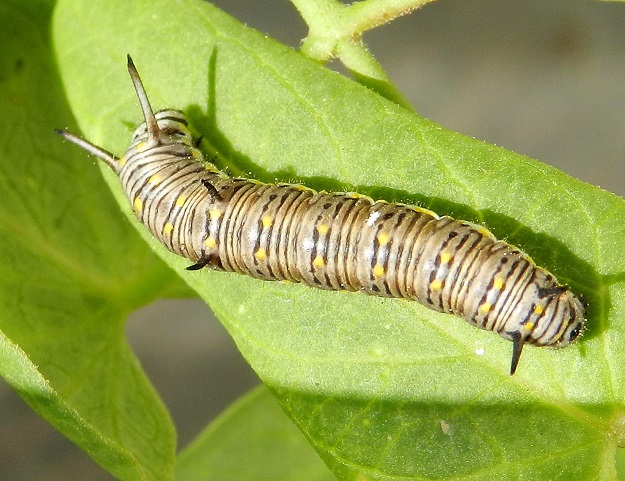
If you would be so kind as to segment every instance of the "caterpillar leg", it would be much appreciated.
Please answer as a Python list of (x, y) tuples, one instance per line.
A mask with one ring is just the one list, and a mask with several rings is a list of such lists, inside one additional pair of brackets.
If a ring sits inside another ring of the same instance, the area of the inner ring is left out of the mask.
[(199, 270), (207, 266), (212, 268), (216, 270), (224, 270), (223, 265), (218, 255), (214, 254), (203, 254), (197, 261), (196, 263), (186, 268), (186, 270), (192, 271)]
[(552, 296), (556, 297), (563, 293), (567, 291), (569, 289), (565, 286), (554, 286), (556, 287), (543, 288), (539, 288), (538, 291), (538, 296), (542, 298)]
[(210, 257), (206, 256), (201, 258), (196, 262), (196, 263), (190, 266), (186, 267), (186, 270), (192, 271), (199, 270), (211, 263)]
[(219, 201), (223, 201), (224, 199), (214, 185), (209, 181), (205, 179), (202, 179), (201, 182), (204, 187), (208, 190), (210, 194), (214, 199), (215, 200)]

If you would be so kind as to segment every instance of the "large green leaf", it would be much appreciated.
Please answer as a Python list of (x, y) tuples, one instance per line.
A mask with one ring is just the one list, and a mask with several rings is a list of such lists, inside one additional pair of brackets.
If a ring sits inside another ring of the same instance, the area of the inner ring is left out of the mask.
[[(179, 283), (176, 275), (147, 248), (126, 219), (120, 216), (114, 200), (93, 162), (59, 142), (53, 131), (54, 126), (76, 128), (57, 73), (50, 44), (51, 3), (13, 0), (0, 3), (0, 117), (3, 123), (0, 132), (0, 244), (0, 375), (42, 416), (121, 479), (170, 479), (173, 470), (176, 439), (168, 415), (129, 349), (124, 336), (123, 318), (133, 309), (169, 291)], [(1, 477), (10, 476), (3, 465)]]
[[(222, 157), (220, 165), (265, 181), (292, 180), (327, 190), (352, 190), (393, 201), (415, 202), (442, 213), (481, 222), (500, 236), (521, 247), (589, 301), (588, 330), (579, 344), (560, 351), (527, 348), (516, 376), (508, 376), (510, 345), (495, 335), (479, 331), (451, 316), (434, 313), (415, 303), (317, 291), (302, 286), (261, 282), (232, 274), (182, 271), (187, 262), (170, 255), (139, 229), (155, 250), (211, 305), (239, 345), (241, 351), (334, 472), (342, 479), (519, 479), (610, 479), (615, 476), (613, 454), (622, 435), (623, 346), (625, 204), (623, 200), (532, 160), (447, 131), (384, 100), (372, 92), (245, 27), (200, 1), (66, 1), (60, 3), (53, 32), (68, 100), (86, 137), (114, 152), (122, 152), (128, 143), (129, 125), (140, 122), (139, 110), (124, 65), (126, 52), (133, 55), (155, 107), (173, 107), (187, 110), (195, 128)], [(103, 236), (102, 246), (117, 245), (121, 265), (140, 261), (147, 254), (121, 245), (107, 223), (113, 207), (93, 206), (92, 225), (69, 225), (60, 237), (74, 250), (88, 228)], [(101, 310), (120, 305), (118, 313), (156, 295), (162, 274), (136, 268), (146, 276), (144, 283), (120, 282), (106, 291), (107, 303), (97, 303)], [(72, 173), (64, 179), (102, 204), (101, 188)], [(100, 336), (101, 322), (79, 323), (85, 346)], [(104, 172), (127, 216), (131, 212), (110, 172)], [(61, 166), (73, 169), (88, 169), (84, 158)], [(89, 209), (82, 197), (68, 207)], [(118, 272), (121, 280), (134, 273), (135, 268)], [(66, 292), (67, 274), (59, 282), (59, 292)], [(73, 362), (88, 362), (89, 356), (74, 356)], [(141, 445), (128, 448), (146, 455)]]

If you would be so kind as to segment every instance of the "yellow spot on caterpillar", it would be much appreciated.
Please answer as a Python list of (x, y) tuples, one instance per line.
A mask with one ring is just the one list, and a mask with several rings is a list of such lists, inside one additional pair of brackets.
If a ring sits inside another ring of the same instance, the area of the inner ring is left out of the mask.
[(489, 313), (492, 308), (492, 303), (488, 302), (486, 302), (479, 306), (479, 308), (480, 312), (484, 314)]
[(216, 245), (217, 244), (215, 239), (213, 237), (209, 237), (204, 241), (204, 245), (210, 249), (214, 248)]
[(270, 227), (273, 223), (273, 218), (269, 215), (264, 215), (261, 220), (262, 225), (265, 229), (266, 228)]
[(137, 212), (141, 212), (143, 208), (143, 202), (141, 198), (137, 196), (134, 200), (133, 203), (134, 208)]
[(183, 206), (187, 199), (187, 197), (182, 195), (178, 197), (175, 203), (175, 207), (177, 207), (179, 208)]
[(527, 332), (529, 332), (533, 329), (535, 324), (532, 322), (527, 322), (527, 323), (523, 325), (523, 329)]
[(372, 271), (374, 276), (377, 277), (381, 277), (384, 275), (385, 271), (383, 266), (379, 264), (377, 264), (373, 267)]
[(495, 289), (500, 290), (502, 290), (505, 284), (504, 280), (501, 278), (495, 278), (493, 284)]
[(478, 226), (476, 230), (477, 230), (478, 233), (486, 237), (492, 237), (492, 233), (484, 227), (482, 226)]
[(118, 161), (119, 166), (120, 168), (124, 166), (126, 164), (127, 160), (128, 159), (124, 156), (122, 156)]
[(135, 148), (140, 152), (146, 150), (148, 147), (148, 143), (146, 142), (141, 142), (137, 144)]
[(355, 199), (364, 199), (366, 200), (371, 198), (363, 194), (361, 194), (357, 192), (349, 192), (351, 193), (347, 193), (344, 195), (348, 198)]
[(435, 219), (440, 219), (439, 215), (432, 211), (431, 210), (415, 206), (405, 206), (419, 213), (427, 215), (434, 218)]
[(209, 212), (209, 216), (211, 220), (216, 220), (220, 218), (222, 214), (222, 211), (219, 209), (215, 209), (210, 211)]
[(440, 260), (442, 264), (447, 264), (450, 262), (451, 258), (452, 257), (450, 252), (448, 251), (442, 251), (440, 255)]
[(534, 310), (534, 313), (538, 315), (542, 314), (544, 311), (544, 307), (541, 305), (537, 305)]
[(316, 268), (320, 268), (324, 266), (325, 264), (325, 263), (324, 259), (320, 256), (316, 256), (312, 262), (313, 266)]
[(434, 291), (440, 290), (442, 286), (442, 281), (437, 279), (436, 279), (430, 283), (430, 289)]
[(318, 224), (316, 227), (316, 229), (320, 234), (325, 235), (329, 230), (329, 229), (328, 225), (324, 224)]
[(259, 248), (254, 254), (256, 258), (260, 261), (262, 261), (266, 259), (267, 255), (266, 250), (263, 248)]
[(152, 185), (157, 185), (161, 183), (162, 181), (162, 179), (160, 175), (156, 174), (154, 175), (153, 175), (148, 179), (148, 183)]
[(164, 235), (169, 235), (172, 231), (174, 227), (171, 223), (170, 224), (169, 222), (164, 225), (163, 232)]
[(377, 239), (380, 246), (384, 246), (384, 245), (388, 244), (389, 240), (390, 240), (388, 234), (384, 233), (385, 232), (381, 232), (377, 234)]

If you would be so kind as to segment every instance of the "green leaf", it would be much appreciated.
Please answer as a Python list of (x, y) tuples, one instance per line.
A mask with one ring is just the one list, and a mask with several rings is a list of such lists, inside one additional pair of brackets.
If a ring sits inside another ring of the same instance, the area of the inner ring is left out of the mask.
[(0, 28), (3, 40), (0, 49), (0, 116), (6, 122), (0, 130), (0, 248), (0, 374), (32, 408), (120, 479), (172, 479), (175, 439), (169, 417), (125, 342), (123, 321), (128, 312), (166, 292), (174, 292), (179, 284), (177, 276), (153, 254), (121, 215), (95, 164), (62, 142), (53, 132), (54, 126), (76, 128), (57, 73), (50, 44), (51, 3), (13, 0), (0, 4)]
[(303, 436), (284, 413), (272, 395), (265, 388), (261, 387), (252, 391), (234, 404), (216, 420), (189, 446), (180, 454), (175, 476), (178, 481), (227, 480), (252, 481), (286, 481), (290, 480), (307, 481), (336, 480)]
[[(449, 215), (482, 223), (498, 236), (521, 247), (589, 301), (587, 333), (579, 343), (562, 351), (527, 347), (516, 376), (508, 376), (511, 345), (491, 333), (478, 331), (455, 317), (434, 313), (415, 303), (310, 289), (303, 286), (261, 282), (232, 274), (182, 271), (188, 262), (169, 254), (139, 227), (141, 235), (214, 309), (247, 359), (339, 479), (554, 479), (614, 479), (614, 451), (622, 438), (625, 286), (625, 203), (620, 198), (580, 182), (538, 162), (446, 130), (399, 107), (231, 19), (208, 4), (197, 1), (80, 2), (67, 0), (60, 3), (54, 29), (59, 62), (68, 98), (85, 137), (116, 153), (124, 152), (130, 136), (128, 126), (142, 120), (124, 65), (126, 52), (132, 54), (154, 106), (186, 109), (195, 128), (221, 156), (220, 166), (265, 181), (297, 181), (316, 189), (353, 190), (386, 200), (415, 203)], [(132, 215), (111, 172), (104, 173), (127, 216)]]

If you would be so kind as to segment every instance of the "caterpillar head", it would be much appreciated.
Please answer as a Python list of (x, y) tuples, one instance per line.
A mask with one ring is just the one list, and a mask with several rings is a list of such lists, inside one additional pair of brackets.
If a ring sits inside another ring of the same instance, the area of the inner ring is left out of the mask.
[[(188, 123), (184, 114), (177, 110), (161, 110), (148, 120), (148, 116), (146, 116), (146, 120), (137, 127), (132, 136), (132, 142), (129, 151), (141, 143), (145, 143), (149, 146), (179, 144), (181, 143), (192, 148), (194, 143), (192, 135), (188, 127)], [(151, 136), (151, 132), (149, 124), (152, 121), (156, 123), (156, 129), (152, 129), (154, 137)]]
[(110, 152), (94, 144), (66, 131), (56, 130), (58, 134), (104, 161), (113, 171), (119, 174), (121, 167), (125, 164), (127, 156), (162, 145), (178, 144), (182, 148), (193, 147), (193, 138), (183, 113), (176, 110), (165, 110), (154, 113), (149, 102), (145, 89), (131, 57), (128, 54), (128, 70), (136, 92), (144, 117), (144, 122), (139, 125), (133, 134), (132, 143), (124, 157), (118, 158)]

